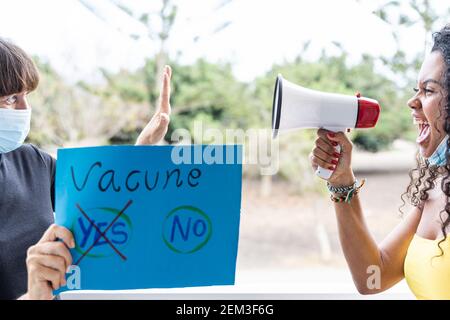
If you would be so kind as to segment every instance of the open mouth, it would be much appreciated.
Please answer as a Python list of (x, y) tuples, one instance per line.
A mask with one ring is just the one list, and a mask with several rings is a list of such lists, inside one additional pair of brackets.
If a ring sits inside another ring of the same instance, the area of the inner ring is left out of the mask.
[(430, 135), (431, 131), (429, 122), (421, 119), (414, 118), (413, 123), (418, 126), (419, 135), (418, 136), (416, 140), (417, 143), (420, 144), (424, 142)]

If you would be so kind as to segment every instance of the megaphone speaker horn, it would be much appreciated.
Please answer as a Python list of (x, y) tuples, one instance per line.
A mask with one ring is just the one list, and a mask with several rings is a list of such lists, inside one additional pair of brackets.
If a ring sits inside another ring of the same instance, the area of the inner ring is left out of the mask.
[[(276, 138), (280, 132), (297, 129), (314, 128), (323, 128), (335, 132), (341, 131), (345, 132), (347, 128), (371, 128), (375, 126), (378, 120), (381, 109), (379, 103), (375, 100), (365, 97), (323, 92), (302, 87), (286, 80), (279, 74), (276, 79), (273, 99), (272, 114), (272, 122), (273, 138)], [(322, 178), (328, 179), (332, 176), (332, 171), (322, 168), (318, 168), (317, 174)], [(340, 146), (337, 146), (335, 151), (340, 152)]]

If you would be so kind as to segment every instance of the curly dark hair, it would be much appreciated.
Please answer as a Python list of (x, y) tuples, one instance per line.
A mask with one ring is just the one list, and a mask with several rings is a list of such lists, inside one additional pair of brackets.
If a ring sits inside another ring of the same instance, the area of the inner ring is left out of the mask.
[[(438, 243), (439, 248), (441, 252), (440, 257), (444, 254), (440, 244), (447, 239), (447, 227), (450, 223), (450, 138), (447, 140), (446, 165), (441, 167), (428, 164), (418, 151), (416, 155), (416, 167), (409, 171), (410, 182), (405, 192), (401, 197), (404, 203), (408, 202), (419, 209), (423, 209), (423, 204), (428, 198), (428, 192), (436, 187), (436, 179), (442, 175), (441, 188), (446, 197), (446, 202), (445, 206), (440, 213), (441, 229), (444, 236)], [(444, 85), (441, 102), (443, 113), (439, 116), (445, 116), (444, 128), (446, 135), (450, 137), (450, 101), (449, 97), (450, 87), (450, 23), (443, 28), (433, 34), (434, 43), (431, 52), (439, 51), (442, 56), (445, 64), (442, 81)], [(441, 128), (434, 127), (439, 133)]]

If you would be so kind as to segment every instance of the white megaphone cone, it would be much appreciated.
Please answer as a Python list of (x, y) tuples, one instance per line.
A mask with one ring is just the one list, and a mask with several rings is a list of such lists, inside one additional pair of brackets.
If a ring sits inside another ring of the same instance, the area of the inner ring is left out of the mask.
[[(281, 75), (278, 75), (275, 86), (273, 103), (272, 120), (273, 138), (277, 137), (278, 133), (296, 129), (315, 128), (323, 128), (330, 131), (337, 132), (341, 131), (345, 132), (347, 128), (370, 128), (375, 126), (379, 117), (380, 111), (379, 103), (375, 100), (364, 97), (322, 92), (305, 88), (283, 79)], [(316, 174), (327, 181), (333, 173), (333, 171), (325, 168), (318, 167)], [(339, 154), (341, 150), (339, 145), (335, 149)]]

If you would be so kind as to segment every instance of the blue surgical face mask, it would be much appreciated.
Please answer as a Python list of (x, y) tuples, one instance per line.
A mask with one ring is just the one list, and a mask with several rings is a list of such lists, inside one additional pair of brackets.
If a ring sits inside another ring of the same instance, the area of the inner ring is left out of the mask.
[(441, 142), (431, 156), (426, 159), (429, 165), (440, 166), (444, 166), (446, 163), (447, 143), (448, 139), (448, 135), (446, 135), (446, 136)]
[(30, 128), (31, 114), (31, 108), (25, 109), (12, 109), (0, 108), (0, 153), (6, 153), (12, 151), (16, 149), (22, 145), (29, 132)]

